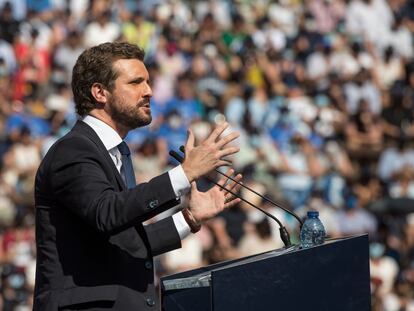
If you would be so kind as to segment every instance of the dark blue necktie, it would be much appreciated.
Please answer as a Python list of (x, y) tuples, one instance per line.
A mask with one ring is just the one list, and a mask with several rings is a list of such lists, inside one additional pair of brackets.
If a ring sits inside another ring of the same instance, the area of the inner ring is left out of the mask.
[(117, 147), (121, 154), (121, 160), (122, 164), (121, 169), (121, 174), (123, 177), (128, 189), (134, 188), (136, 185), (135, 176), (132, 164), (131, 155), (130, 150), (127, 144), (123, 141)]

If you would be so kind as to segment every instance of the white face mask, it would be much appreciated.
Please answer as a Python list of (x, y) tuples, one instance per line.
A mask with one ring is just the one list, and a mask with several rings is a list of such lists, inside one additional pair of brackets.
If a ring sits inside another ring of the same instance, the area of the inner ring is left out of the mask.
[(169, 124), (171, 128), (176, 129), (180, 127), (181, 123), (181, 118), (178, 116), (175, 115), (170, 117), (169, 116), (168, 123)]
[(208, 123), (204, 122), (200, 122), (193, 125), (192, 128), (195, 138), (199, 141), (201, 141), (205, 140), (208, 136), (211, 130), (210, 126)]

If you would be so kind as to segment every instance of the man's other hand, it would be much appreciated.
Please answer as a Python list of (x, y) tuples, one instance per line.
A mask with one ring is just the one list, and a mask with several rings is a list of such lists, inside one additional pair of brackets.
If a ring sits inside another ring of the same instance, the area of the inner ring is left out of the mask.
[[(205, 221), (213, 217), (225, 209), (233, 206), (242, 201), (229, 192), (216, 185), (206, 192), (202, 192), (198, 191), (195, 181), (191, 185), (191, 191), (188, 209), (188, 213), (191, 217), (192, 225), (199, 226)], [(218, 184), (235, 193), (242, 187), (234, 181), (232, 181), (226, 185), (228, 178), (224, 177), (219, 180)], [(243, 175), (238, 174), (233, 179), (239, 183)], [(234, 173), (234, 169), (229, 169), (226, 173), (226, 175), (230, 176)]]

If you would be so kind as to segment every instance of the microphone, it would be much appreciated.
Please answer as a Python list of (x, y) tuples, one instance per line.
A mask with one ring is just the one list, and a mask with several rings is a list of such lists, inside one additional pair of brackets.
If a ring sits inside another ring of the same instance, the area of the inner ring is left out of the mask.
[[(211, 182), (219, 187), (224, 190), (230, 193), (237, 198), (238, 198), (248, 204), (265, 214), (267, 216), (271, 218), (278, 223), (279, 227), (280, 236), (286, 248), (290, 247), (291, 245), (290, 236), (287, 230), (279, 220), (273, 215), (264, 210), (245, 199), (239, 196), (239, 195), (232, 191), (227, 189), (223, 186), (219, 184), (215, 181), (207, 176), (206, 178)], [(183, 161), (183, 157), (173, 150), (169, 150), (169, 155), (175, 159), (180, 163), (184, 162)], [(224, 174), (224, 176), (225, 176), (234, 181), (238, 184), (242, 186), (244, 186), (243, 184), (239, 183), (233, 179), (228, 176)]]
[[(235, 180), (231, 177), (220, 171), (216, 169), (215, 170), (215, 171), (223, 176), (228, 178), (234, 182), (235, 182), (246, 189), (252, 192), (264, 200), (276, 207), (281, 209), (286, 212), (292, 216), (298, 221), (300, 225), (300, 229), (302, 228), (303, 224), (303, 223), (299, 216), (293, 212), (263, 195), (259, 193), (253, 189)], [(185, 155), (185, 151), (184, 146), (180, 146), (180, 151), (182, 151)]]

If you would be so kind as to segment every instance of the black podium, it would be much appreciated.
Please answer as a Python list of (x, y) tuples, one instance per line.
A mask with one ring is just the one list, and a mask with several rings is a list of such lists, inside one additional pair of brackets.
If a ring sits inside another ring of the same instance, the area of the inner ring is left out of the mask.
[(162, 305), (162, 310), (171, 311), (287, 311), (371, 311), (368, 239), (367, 234), (353, 237), (331, 240), (322, 245), (306, 249), (301, 249), (297, 246), (289, 249), (281, 249), (235, 260), (220, 263), (194, 270), (168, 276), (161, 279)]

